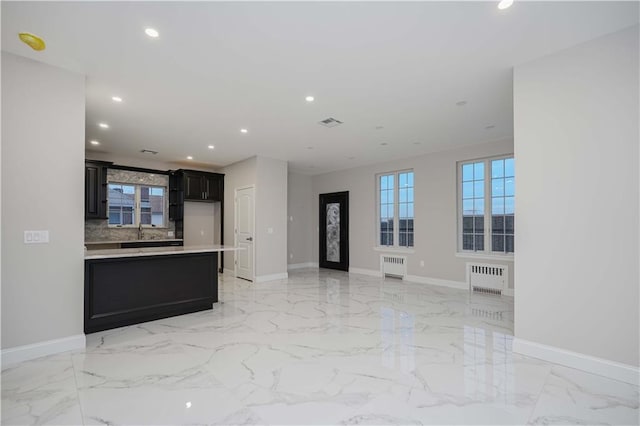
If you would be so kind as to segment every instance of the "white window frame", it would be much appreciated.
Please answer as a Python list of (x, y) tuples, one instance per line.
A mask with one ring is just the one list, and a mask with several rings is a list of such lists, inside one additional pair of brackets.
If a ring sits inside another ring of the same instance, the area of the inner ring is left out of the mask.
[[(394, 251), (406, 253), (413, 253), (415, 250), (415, 201), (416, 189), (415, 170), (411, 169), (406, 169), (379, 173), (375, 175), (376, 182), (375, 186), (376, 194), (376, 235), (375, 233), (376, 243), (373, 250), (382, 251)], [(414, 195), (413, 206), (414, 210), (413, 221), (414, 228), (413, 233), (413, 246), (399, 246), (400, 237), (399, 228), (400, 228), (399, 205), (399, 174), (412, 172), (414, 176), (413, 185)], [(394, 175), (394, 187), (393, 191), (394, 197), (394, 214), (393, 245), (382, 245), (380, 239), (380, 178), (387, 175)]]
[[(159, 229), (167, 228), (168, 218), (168, 203), (167, 198), (168, 194), (168, 190), (167, 186), (147, 184), (138, 184), (127, 182), (111, 181), (107, 183), (107, 223), (109, 228), (139, 228), (137, 227)], [(134, 195), (134, 207), (133, 212), (135, 220), (134, 219), (134, 224), (127, 225), (117, 224), (110, 224), (108, 219), (109, 213), (109, 204), (108, 189), (111, 184), (115, 185), (132, 186), (135, 188)], [(144, 224), (140, 225), (141, 217), (141, 187), (162, 188), (163, 190), (163, 221), (162, 225)]]
[[(511, 260), (514, 258), (514, 253), (495, 252), (491, 250), (492, 222), (492, 187), (491, 162), (495, 160), (501, 160), (514, 158), (513, 153), (487, 157), (466, 160), (457, 162), (456, 196), (457, 200), (457, 234), (456, 236), (457, 246), (456, 256), (481, 259), (493, 259), (497, 258)], [(484, 162), (484, 250), (463, 250), (463, 229), (462, 174), (463, 165), (470, 164), (480, 162)]]

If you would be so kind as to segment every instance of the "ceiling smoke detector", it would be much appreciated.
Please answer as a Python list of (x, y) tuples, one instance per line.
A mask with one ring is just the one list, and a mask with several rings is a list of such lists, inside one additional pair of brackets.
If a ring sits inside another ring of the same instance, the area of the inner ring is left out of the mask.
[(147, 149), (143, 149), (139, 152), (144, 153), (146, 153), (156, 155), (158, 154), (158, 151), (151, 150)]
[(320, 125), (331, 128), (331, 127), (335, 127), (341, 124), (343, 124), (344, 123), (334, 118), (330, 118), (332, 117), (328, 118), (319, 122)]

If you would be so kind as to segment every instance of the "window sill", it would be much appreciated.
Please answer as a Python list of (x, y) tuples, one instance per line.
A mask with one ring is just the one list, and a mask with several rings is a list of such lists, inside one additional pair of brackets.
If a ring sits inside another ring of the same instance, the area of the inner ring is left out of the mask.
[(513, 262), (514, 260), (514, 254), (503, 255), (505, 254), (490, 254), (484, 253), (462, 252), (455, 252), (455, 256), (459, 258), (475, 259), (486, 260), (503, 260)]
[(398, 247), (388, 246), (377, 246), (373, 247), (374, 252), (375, 251), (381, 252), (402, 253), (411, 254), (415, 253), (415, 249), (411, 248)]

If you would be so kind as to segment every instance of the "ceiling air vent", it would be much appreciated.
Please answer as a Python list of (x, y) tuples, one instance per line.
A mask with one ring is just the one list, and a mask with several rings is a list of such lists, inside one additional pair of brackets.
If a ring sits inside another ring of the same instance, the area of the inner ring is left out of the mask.
[(147, 149), (143, 149), (139, 152), (144, 153), (146, 153), (156, 155), (158, 154), (158, 151), (155, 151)]
[(335, 127), (341, 124), (343, 124), (344, 123), (334, 118), (330, 118), (332, 117), (328, 118), (319, 122), (320, 125), (331, 128), (331, 127)]

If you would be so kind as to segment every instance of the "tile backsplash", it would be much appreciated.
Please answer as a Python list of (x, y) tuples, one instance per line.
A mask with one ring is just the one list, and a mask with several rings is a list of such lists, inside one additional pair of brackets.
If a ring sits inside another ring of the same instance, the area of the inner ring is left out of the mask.
[[(114, 241), (130, 241), (138, 239), (138, 227), (127, 228), (109, 227), (107, 219), (85, 219), (85, 242), (91, 242)], [(108, 183), (123, 183), (148, 185), (168, 187), (169, 180), (167, 175), (116, 169), (108, 169), (107, 178)], [(145, 228), (143, 230), (144, 239), (162, 239), (175, 238), (168, 236), (169, 231), (175, 232), (175, 225), (173, 221), (167, 220), (167, 227)], [(165, 197), (165, 202), (168, 207), (168, 198), (169, 197)], [(168, 208), (164, 209), (168, 213)]]

